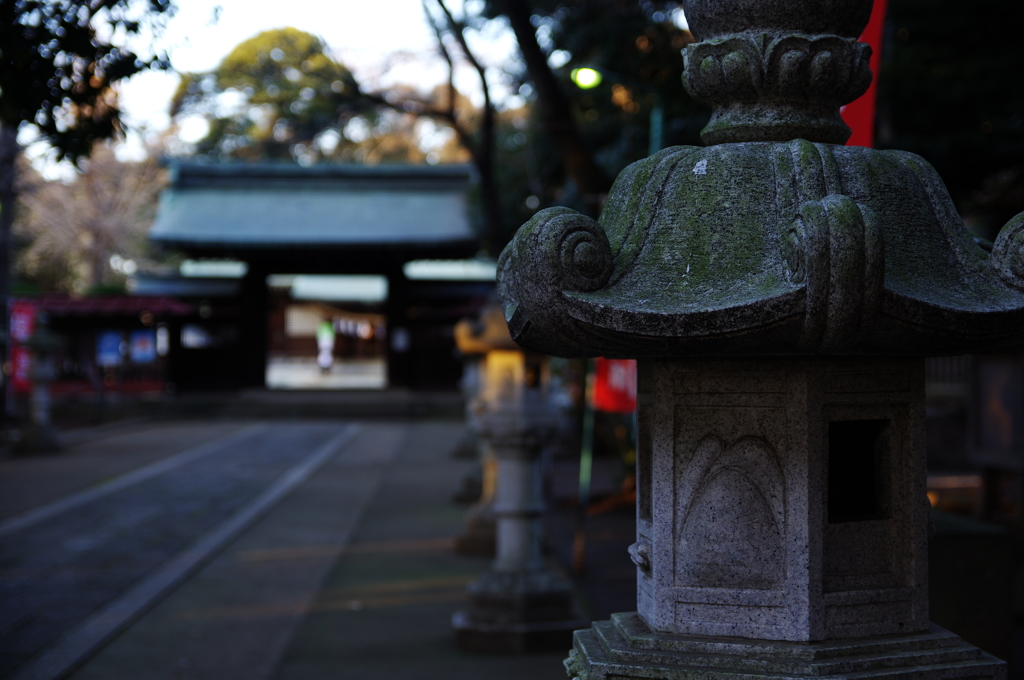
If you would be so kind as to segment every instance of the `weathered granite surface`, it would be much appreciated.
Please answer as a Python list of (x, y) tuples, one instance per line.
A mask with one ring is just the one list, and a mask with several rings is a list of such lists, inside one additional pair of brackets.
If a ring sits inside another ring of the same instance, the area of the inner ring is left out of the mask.
[(990, 254), (977, 244), (960, 219), (936, 171), (921, 158), (905, 152), (839, 146), (797, 139), (782, 143), (752, 143), (670, 148), (630, 166), (617, 178), (599, 222), (561, 207), (543, 210), (521, 228), (500, 259), (500, 288), (511, 333), (518, 343), (559, 356), (674, 357), (702, 355), (945, 354), (1012, 348), (1024, 343), (1024, 214), (1015, 217), (1000, 233)]
[(638, 364), (637, 541), (631, 552), (638, 567), (638, 612), (653, 630), (669, 633), (801, 641), (927, 631), (927, 544), (928, 506), (925, 491), (923, 360), (895, 358), (742, 359), (738, 360), (642, 361)]
[(637, 542), (629, 549), (638, 571), (638, 611), (578, 632), (567, 669), (574, 678), (792, 678), (796, 677), (1005, 678), (1006, 665), (927, 623), (927, 502), (925, 494), (923, 356), (1022, 348), (1024, 344), (1024, 213), (1012, 219), (988, 250), (969, 234), (935, 170), (923, 158), (903, 152), (841, 146), (849, 136), (838, 109), (864, 92), (870, 81), (869, 47), (856, 42), (870, 14), (871, 0), (684, 0), (684, 11), (697, 42), (686, 47), (685, 89), (715, 109), (702, 137), (709, 147), (672, 147), (628, 167), (617, 179), (598, 222), (562, 207), (542, 211), (520, 229), (499, 260), (499, 292), (513, 340), (526, 347), (556, 355), (638, 358)]
[(842, 146), (850, 132), (839, 116), (839, 107), (860, 95), (870, 82), (869, 47), (855, 41), (870, 12), (871, 0), (817, 2), (745, 0), (690, 0), (684, 10), (698, 42), (687, 47), (684, 83), (693, 96), (713, 106), (715, 114), (701, 135), (711, 147), (672, 147), (628, 167), (616, 179), (599, 222), (561, 207), (541, 211), (521, 228), (499, 260), (499, 289), (513, 338), (520, 344), (556, 355), (664, 358), (703, 355), (946, 354), (1014, 348), (1024, 343), (1024, 213), (1006, 224), (990, 252), (979, 245), (965, 227), (936, 171), (921, 157), (906, 152)]

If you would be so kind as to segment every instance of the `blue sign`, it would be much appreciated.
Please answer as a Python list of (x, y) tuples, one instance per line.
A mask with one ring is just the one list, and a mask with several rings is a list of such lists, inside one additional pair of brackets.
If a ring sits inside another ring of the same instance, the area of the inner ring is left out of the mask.
[(121, 360), (121, 335), (119, 331), (99, 331), (97, 338), (96, 360), (98, 365), (102, 367), (110, 367), (119, 365)]
[(130, 335), (129, 354), (131, 362), (135, 364), (146, 364), (155, 362), (157, 360), (156, 335), (154, 331), (149, 329), (144, 329), (140, 330), (133, 330)]

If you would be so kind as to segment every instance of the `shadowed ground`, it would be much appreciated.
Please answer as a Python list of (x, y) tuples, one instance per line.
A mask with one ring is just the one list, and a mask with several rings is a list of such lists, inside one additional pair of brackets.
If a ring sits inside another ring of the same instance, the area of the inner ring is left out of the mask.
[(0, 527), (2, 620), (0, 631), (0, 677), (56, 677), (70, 669), (74, 678), (424, 678), (564, 678), (563, 652), (515, 657), (471, 656), (456, 650), (450, 627), (450, 614), (465, 603), (464, 587), (486, 567), (487, 560), (457, 556), (450, 550), (466, 511), (449, 500), (474, 463), (449, 456), (463, 429), (457, 420), (346, 423), (325, 421), (133, 423), (70, 437), (79, 441), (59, 457), (0, 460), (0, 498), (14, 498)]

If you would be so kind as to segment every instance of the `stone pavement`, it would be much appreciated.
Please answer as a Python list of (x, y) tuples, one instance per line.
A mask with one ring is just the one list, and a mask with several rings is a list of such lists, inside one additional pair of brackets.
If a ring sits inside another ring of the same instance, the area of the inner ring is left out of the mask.
[(132, 423), (72, 435), (76, 443), (60, 456), (0, 461), (0, 677), (25, 678), (247, 678), (495, 678), (563, 679), (562, 652), (514, 657), (469, 656), (456, 650), (449, 619), (465, 601), (464, 586), (483, 570), (488, 561), (454, 555), (451, 538), (460, 530), (464, 509), (449, 501), (473, 463), (449, 456), (463, 426), (456, 420), (344, 422), (330, 421), (207, 421)]
[[(448, 617), (465, 604), (464, 586), (486, 567), (487, 560), (455, 556), (451, 538), (460, 531), (466, 507), (449, 502), (474, 463), (448, 455), (462, 433), (459, 420), (383, 420), (378, 418), (354, 423), (324, 420), (243, 420), (133, 421), (63, 432), (70, 450), (55, 456), (0, 459), (0, 677), (57, 678), (65, 667), (74, 679), (225, 678), (497, 678), (564, 679), (560, 653), (515, 657), (469, 656), (456, 651)], [(587, 571), (575, 579), (588, 614), (598, 621), (635, 606), (635, 571), (624, 549), (634, 535), (633, 507), (626, 504), (588, 518)], [(550, 545), (562, 565), (571, 560), (576, 462), (557, 458), (550, 483), (553, 502), (547, 525)], [(618, 483), (614, 468), (597, 460), (594, 472), (595, 493), (608, 495)], [(1021, 677), (1021, 664), (1014, 664), (1012, 678)]]
[(80, 428), (127, 419), (257, 419), (306, 418), (343, 419), (462, 418), (464, 414), (464, 397), (456, 391), (424, 391), (401, 388), (348, 390), (307, 389), (303, 390), (281, 390), (252, 388), (231, 392), (191, 392), (148, 398), (112, 394), (55, 399), (51, 415), (63, 433), (72, 428)]
[(267, 359), (266, 387), (273, 389), (328, 390), (384, 390), (387, 385), (387, 368), (385, 359), (352, 359), (336, 360), (325, 374), (319, 366), (316, 357), (278, 357), (272, 356)]

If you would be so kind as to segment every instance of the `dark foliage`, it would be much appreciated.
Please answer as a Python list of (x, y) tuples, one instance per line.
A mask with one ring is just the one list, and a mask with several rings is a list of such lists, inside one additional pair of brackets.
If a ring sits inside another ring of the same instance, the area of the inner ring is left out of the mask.
[[(212, 72), (184, 75), (172, 101), (171, 114), (194, 113), (204, 115), (210, 122), (210, 133), (196, 145), (195, 154), (224, 159), (290, 160), (318, 154), (315, 139), (329, 129), (340, 135), (346, 123), (372, 107), (359, 98), (358, 85), (349, 71), (327, 54), (324, 42), (312, 34), (288, 27), (263, 32), (237, 45)], [(235, 91), (244, 97), (245, 105), (225, 114), (218, 114), (217, 99), (227, 91)], [(254, 110), (261, 115), (253, 118)]]
[(969, 4), (943, 0), (890, 0), (879, 90), (878, 147), (910, 150), (923, 156), (935, 166), (968, 224), (980, 234), (990, 238), (1011, 217), (1024, 209), (1024, 56), (1018, 32), (1024, 23), (1024, 4), (999, 0), (978, 0)]
[(170, 13), (172, 0), (1, 0), (0, 5), (0, 124), (17, 127), (21, 122), (32, 122), (60, 156), (76, 160), (87, 155), (95, 140), (108, 138), (120, 129), (119, 111), (110, 84), (147, 68), (167, 65), (158, 57), (143, 58), (128, 49), (108, 43), (104, 35), (133, 35)]
[[(693, 38), (673, 22), (673, 13), (681, 7), (679, 2), (627, 0), (532, 0), (489, 0), (485, 13), (489, 18), (505, 17), (516, 33), (523, 54), (525, 69), (516, 76), (535, 107), (528, 137), (533, 163), (530, 192), (540, 198), (540, 207), (561, 203), (595, 215), (616, 174), (628, 164), (646, 156), (649, 151), (652, 109), (661, 104), (664, 115), (662, 146), (700, 143), (698, 134), (711, 113), (686, 95), (681, 83), (683, 64), (681, 51)], [(596, 89), (580, 90), (571, 81), (571, 71), (578, 67), (589, 67), (602, 71), (604, 80)], [(565, 61), (553, 69), (549, 56), (556, 52)]]

